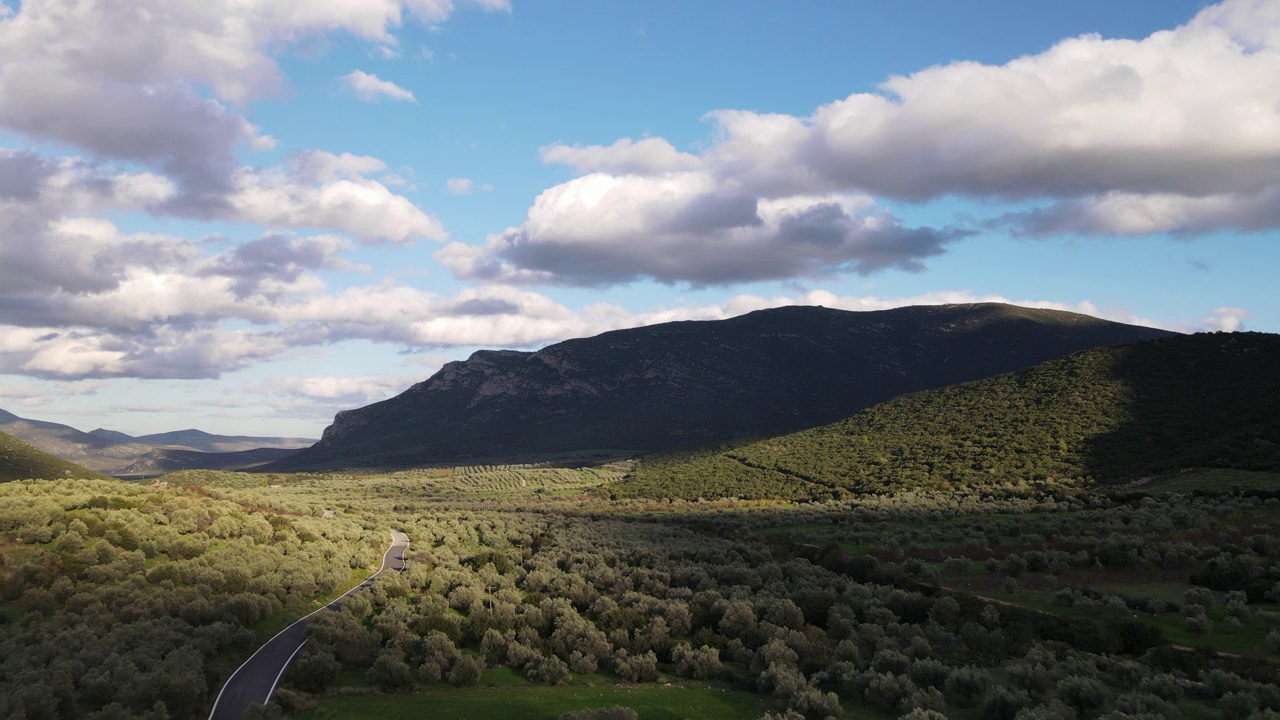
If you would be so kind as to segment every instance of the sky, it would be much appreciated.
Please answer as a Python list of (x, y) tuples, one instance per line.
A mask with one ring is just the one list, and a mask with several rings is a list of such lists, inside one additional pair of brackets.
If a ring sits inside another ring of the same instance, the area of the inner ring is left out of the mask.
[(1183, 331), (1280, 331), (1275, 273), (1280, 264), (1280, 0), (1075, 0), (1068, 2), (907, 0), (891, 3), (731, 0), (132, 0), (4, 0), (0, 2), (0, 407), (20, 416), (138, 434), (194, 427), (221, 434), (317, 437), (336, 412), (388, 398), (480, 348), (536, 349), (561, 340), (663, 321), (725, 318), (768, 307), (805, 303), (860, 311), (951, 302), (1010, 302)]

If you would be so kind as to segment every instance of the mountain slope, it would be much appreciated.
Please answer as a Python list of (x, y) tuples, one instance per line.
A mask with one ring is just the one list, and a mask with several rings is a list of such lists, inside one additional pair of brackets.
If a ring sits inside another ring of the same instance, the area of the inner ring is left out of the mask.
[(729, 437), (780, 432), (824, 424), (899, 394), (993, 375), (1085, 348), (1169, 336), (1163, 331), (1113, 323), (1077, 314), (994, 304), (913, 307), (873, 312), (851, 312), (815, 307), (789, 307), (760, 311), (724, 321), (678, 322), (605, 333), (596, 337), (564, 341), (537, 352), (479, 351), (464, 362), (449, 363), (428, 380), (389, 400), (338, 414), (318, 444), (266, 469), (317, 469), (362, 466), (390, 467), (465, 461), (521, 461), (618, 456)]
[(159, 447), (193, 450), (205, 453), (229, 453), (260, 449), (293, 450), (310, 446), (314, 441), (309, 439), (276, 437), (234, 436), (215, 435), (195, 429), (177, 431), (139, 436), (134, 440)]
[(4, 432), (0, 432), (0, 482), (5, 482), (24, 479), (53, 479), (73, 477), (78, 478), (106, 479), (105, 476), (41, 451)]
[[(216, 454), (236, 452), (265, 448), (292, 450), (308, 446), (312, 441), (299, 438), (228, 436), (213, 435), (197, 430), (187, 430), (136, 437), (115, 431), (99, 428), (87, 433), (63, 424), (23, 418), (0, 409), (0, 429), (41, 451), (100, 472), (118, 473), (148, 454), (159, 449), (185, 450), (201, 453), (217, 468), (224, 469), (235, 459), (218, 458)], [(199, 459), (200, 455), (191, 456), (186, 462)]]
[(281, 460), (297, 452), (297, 450), (281, 448), (257, 448), (246, 450), (222, 452), (207, 452), (182, 448), (157, 448), (139, 457), (130, 464), (114, 471), (115, 475), (123, 478), (156, 476), (182, 470), (194, 469), (217, 470), (251, 470), (271, 462)]
[(1188, 468), (1228, 468), (1280, 471), (1280, 335), (1241, 333), (1185, 336), (1125, 346), (1092, 349), (1001, 376), (899, 397), (828, 426), (711, 452), (646, 458), (632, 475), (610, 488), (622, 496), (665, 497), (823, 497), (848, 493), (877, 493), (916, 488), (975, 488), (1030, 482), (1079, 483), (1083, 478), (1112, 483)]

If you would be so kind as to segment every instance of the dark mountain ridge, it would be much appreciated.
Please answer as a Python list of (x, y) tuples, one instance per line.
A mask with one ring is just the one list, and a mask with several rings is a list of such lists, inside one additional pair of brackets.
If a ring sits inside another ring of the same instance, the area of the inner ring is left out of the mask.
[(1221, 333), (1183, 336), (1116, 347), (1093, 348), (1007, 374), (898, 397), (829, 425), (716, 450), (668, 453), (644, 458), (633, 474), (610, 489), (619, 495), (657, 498), (738, 497), (822, 498), (845, 494), (887, 493), (918, 489), (949, 490), (1016, 486), (1033, 482), (1076, 487), (1093, 481), (1112, 484), (1203, 468), (1280, 472), (1280, 336), (1256, 333)]
[(478, 351), (464, 362), (451, 362), (427, 380), (391, 399), (339, 414), (316, 445), (262, 469), (276, 470), (406, 466), (467, 461), (498, 462), (606, 458), (738, 436), (776, 433), (823, 425), (900, 394), (995, 375), (1094, 346), (1122, 344), (1173, 335), (1166, 331), (1114, 323), (1079, 314), (995, 304), (908, 307), (882, 311), (854, 312), (815, 307), (787, 307), (758, 311), (727, 320), (672, 322), (561, 342), (535, 352)]

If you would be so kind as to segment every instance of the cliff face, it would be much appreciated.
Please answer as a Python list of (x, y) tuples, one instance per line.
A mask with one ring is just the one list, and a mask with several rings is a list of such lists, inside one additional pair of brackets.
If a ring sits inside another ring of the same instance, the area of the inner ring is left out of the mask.
[(396, 397), (360, 409), (340, 412), (316, 445), (269, 467), (274, 470), (352, 467), (394, 467), (453, 462), (505, 462), (619, 456), (695, 442), (800, 429), (828, 423), (898, 395), (1002, 373), (1090, 347), (1122, 344), (1171, 335), (1164, 331), (1112, 323), (1076, 314), (992, 304), (916, 307), (874, 312), (850, 312), (814, 307), (777, 308), (722, 321), (679, 322), (619, 331), (555, 344), (536, 352), (479, 351), (464, 362), (449, 362), (439, 372)]

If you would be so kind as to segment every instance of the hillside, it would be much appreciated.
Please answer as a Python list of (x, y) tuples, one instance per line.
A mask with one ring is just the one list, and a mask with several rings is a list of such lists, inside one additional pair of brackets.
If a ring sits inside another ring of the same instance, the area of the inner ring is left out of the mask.
[(1185, 336), (1120, 347), (1091, 349), (1002, 376), (899, 397), (828, 426), (739, 446), (698, 453), (673, 454), (645, 459), (631, 476), (609, 488), (617, 495), (655, 497), (826, 497), (850, 493), (880, 493), (911, 488), (969, 488), (1042, 481), (1077, 483), (1089, 480), (1114, 484), (1191, 467), (1280, 471), (1280, 335), (1241, 333)]
[(41, 451), (4, 432), (0, 432), (0, 482), (7, 482), (15, 480), (30, 479), (85, 478), (105, 479), (105, 476)]
[(1113, 323), (1078, 314), (994, 304), (909, 307), (877, 312), (853, 312), (814, 307), (780, 307), (722, 321), (674, 322), (561, 342), (536, 352), (479, 351), (464, 362), (449, 363), (429, 379), (388, 400), (337, 415), (318, 444), (268, 468), (272, 470), (325, 469), (360, 466), (397, 467), (466, 461), (494, 462), (608, 458), (726, 438), (785, 432), (828, 423), (900, 394), (967, 381), (1020, 368), (1089, 347), (1120, 344), (1172, 335), (1164, 331)]
[(217, 470), (251, 470), (271, 462), (280, 460), (294, 454), (296, 450), (276, 448), (265, 448), (228, 452), (207, 452), (182, 448), (156, 448), (139, 457), (130, 464), (113, 472), (116, 477), (129, 478), (152, 477), (177, 471), (194, 469)]
[[(0, 429), (42, 451), (93, 470), (110, 474), (138, 474), (128, 468), (150, 455), (154, 459), (158, 450), (188, 451), (188, 455), (177, 452), (186, 459), (165, 465), (169, 470), (186, 467), (237, 468), (247, 467), (281, 457), (285, 452), (225, 457), (221, 455), (265, 448), (293, 450), (311, 445), (311, 440), (299, 438), (228, 436), (215, 435), (192, 429), (134, 437), (121, 432), (100, 428), (86, 433), (67, 425), (21, 417), (0, 409)], [(247, 458), (251, 465), (237, 464)], [(207, 465), (192, 465), (207, 460)]]
[(195, 429), (136, 436), (136, 441), (159, 447), (190, 450), (205, 453), (238, 453), (246, 451), (263, 449), (292, 450), (303, 448), (313, 444), (313, 439), (279, 437), (236, 436), (216, 435)]

